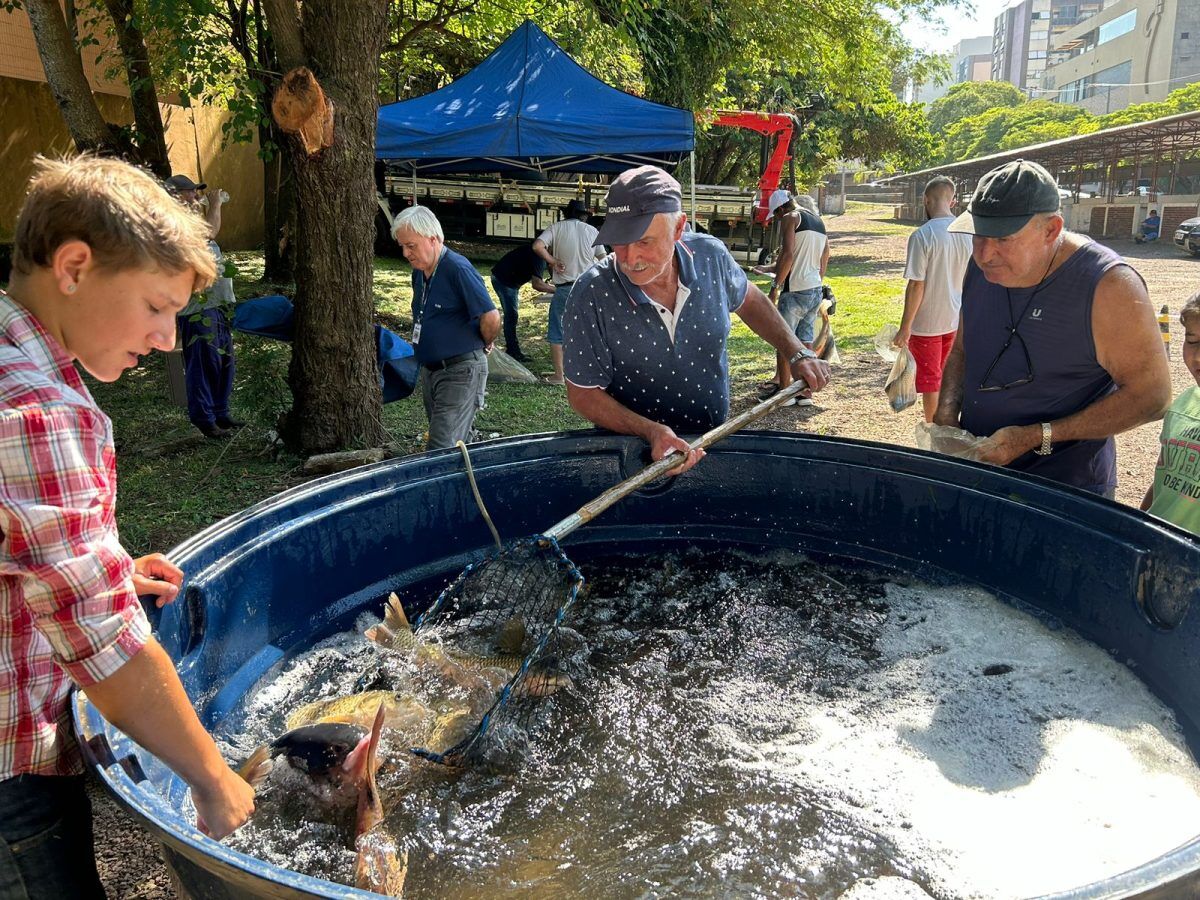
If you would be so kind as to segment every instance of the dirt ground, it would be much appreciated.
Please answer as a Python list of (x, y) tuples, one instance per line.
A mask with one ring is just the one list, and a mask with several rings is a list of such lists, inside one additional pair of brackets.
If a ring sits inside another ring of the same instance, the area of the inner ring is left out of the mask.
[[(882, 391), (887, 368), (873, 352), (843, 356), (843, 365), (835, 372), (835, 381), (812, 408), (790, 408), (770, 416), (760, 427), (786, 431), (807, 431), (912, 446), (920, 405), (898, 415), (891, 412)], [(112, 803), (98, 785), (92, 792), (96, 818), (97, 859), (106, 888), (112, 900), (169, 900), (176, 896), (158, 854), (157, 844)], [(1154, 309), (1168, 305), (1171, 318), (1171, 369), (1175, 394), (1193, 383), (1178, 357), (1182, 332), (1177, 319), (1181, 304), (1200, 287), (1200, 260), (1183, 255), (1169, 240), (1149, 245), (1135, 245), (1132, 240), (1118, 240), (1109, 245), (1125, 256), (1147, 281)], [(860, 211), (827, 220), (834, 257), (841, 259), (853, 257), (870, 264), (873, 276), (902, 276), (906, 236), (879, 234), (870, 223), (882, 213)], [(1158, 451), (1159, 423), (1151, 423), (1118, 437), (1119, 501), (1136, 506), (1150, 483)], [(847, 309), (854, 301), (852, 290), (838, 297)]]

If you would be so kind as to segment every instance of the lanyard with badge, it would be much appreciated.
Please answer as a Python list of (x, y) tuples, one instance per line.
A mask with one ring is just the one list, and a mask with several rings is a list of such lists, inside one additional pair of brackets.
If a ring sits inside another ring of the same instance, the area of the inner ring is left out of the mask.
[(436, 275), (442, 259), (446, 252), (446, 248), (444, 246), (440, 252), (436, 263), (432, 271), (429, 276), (423, 278), (423, 286), (420, 305), (417, 311), (414, 323), (412, 337), (412, 342), (415, 346), (419, 341), (421, 331), (423, 315), (427, 300), (430, 287)]

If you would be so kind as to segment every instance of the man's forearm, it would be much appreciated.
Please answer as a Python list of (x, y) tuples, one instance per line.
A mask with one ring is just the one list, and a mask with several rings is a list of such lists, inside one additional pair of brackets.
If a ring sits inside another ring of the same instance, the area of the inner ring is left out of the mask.
[(605, 390), (598, 388), (584, 388), (568, 383), (567, 388), (568, 401), (574, 410), (595, 425), (617, 433), (638, 436), (649, 442), (653, 430), (659, 427), (658, 424), (633, 412), (610, 396)]
[(1143, 382), (1122, 384), (1118, 389), (1081, 410), (1062, 419), (1051, 422), (1054, 442), (1074, 440), (1095, 440), (1108, 438), (1162, 417), (1166, 405), (1159, 394), (1153, 373), (1148, 373)]
[(535, 253), (543, 260), (552, 266), (554, 265), (556, 261), (544, 242), (539, 239), (534, 241), (532, 246)]
[(910, 329), (917, 313), (923, 303), (924, 282), (909, 280), (906, 286), (904, 302), (904, 308), (900, 328), (902, 330)]
[(796, 336), (787, 326), (777, 309), (757, 287), (750, 286), (747, 295), (737, 313), (747, 326), (769, 344), (786, 357), (790, 357), (798, 351), (802, 345)]
[(108, 721), (162, 760), (192, 787), (207, 788), (218, 780), (227, 767), (211, 737), (202, 726), (187, 696), (170, 659), (155, 639), (151, 638), (143, 648), (111, 676), (86, 688), (86, 694)]
[(501, 325), (500, 313), (494, 310), (486, 313), (480, 317), (479, 326), (480, 335), (485, 344), (491, 344), (495, 340), (499, 333)]
[(934, 424), (959, 427), (964, 390), (965, 360), (961, 328), (943, 368), (943, 374), (939, 394), (938, 406), (933, 419)]

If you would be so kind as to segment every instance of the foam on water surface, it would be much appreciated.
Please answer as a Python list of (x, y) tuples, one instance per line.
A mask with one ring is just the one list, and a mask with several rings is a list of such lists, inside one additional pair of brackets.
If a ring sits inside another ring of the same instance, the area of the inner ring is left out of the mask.
[[(393, 739), (380, 780), (391, 829), (410, 850), (409, 896), (544, 896), (643, 897), (715, 894), (868, 898), (1022, 897), (1075, 887), (1136, 866), (1191, 838), (1200, 819), (1200, 776), (1170, 712), (1124, 667), (1097, 647), (972, 588), (905, 584), (874, 570), (812, 563), (797, 555), (693, 552), (652, 557), (603, 557), (580, 563), (591, 586), (566, 641), (587, 670), (574, 689), (550, 697), (532, 734), (508, 736), (521, 761), (497, 770), (456, 773), (411, 758)], [(306, 702), (384, 683), (428, 690), (402, 658), (384, 656), (359, 635), (375, 619), (363, 615), (352, 633), (335, 636), (269, 672), (246, 705), (239, 730), (221, 736), (234, 761), (282, 731), (287, 712)], [(278, 771), (263, 796), (261, 816), (231, 839), (234, 846), (277, 864), (346, 883), (352, 876), (349, 811), (324, 809)]]

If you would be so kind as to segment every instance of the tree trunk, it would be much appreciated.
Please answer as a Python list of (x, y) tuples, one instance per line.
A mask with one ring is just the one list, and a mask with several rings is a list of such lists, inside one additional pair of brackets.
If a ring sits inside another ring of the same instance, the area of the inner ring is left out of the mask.
[(122, 54), (130, 90), (130, 97), (135, 123), (140, 161), (163, 180), (172, 175), (165, 137), (165, 132), (144, 38), (134, 21), (132, 0), (104, 0), (106, 8), (114, 23), (118, 46)]
[[(300, 34), (306, 63), (335, 107), (334, 144), (309, 158), (295, 143), (288, 149), (294, 171), (298, 228), (293, 236), (297, 254), (294, 345), (289, 377), (294, 403), (283, 430), (286, 441), (306, 454), (382, 444), (386, 436), (381, 420), (381, 395), (373, 325), (374, 159), (380, 51), (386, 30), (386, 0), (305, 0)], [(289, 66), (297, 50), (295, 4), (284, 2), (266, 6), (281, 62)], [(289, 10), (286, 20), (277, 18), (281, 10)]]
[(26, 8), (45, 75), (69, 132), (79, 152), (95, 152), (107, 155), (123, 155), (131, 149), (126, 142), (121, 141), (100, 113), (83, 71), (82, 63), (57, 0), (27, 0)]

